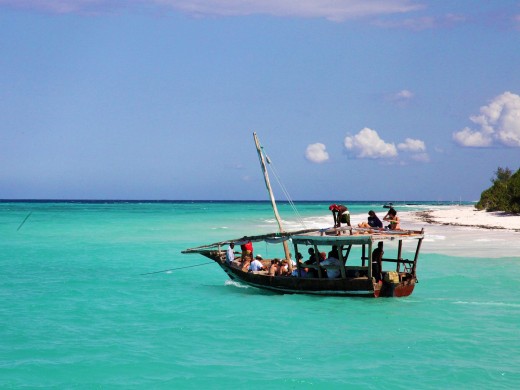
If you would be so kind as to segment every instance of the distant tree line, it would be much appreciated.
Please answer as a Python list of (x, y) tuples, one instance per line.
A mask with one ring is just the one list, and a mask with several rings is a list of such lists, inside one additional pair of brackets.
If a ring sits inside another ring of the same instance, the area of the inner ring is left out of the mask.
[(480, 210), (484, 209), (487, 211), (502, 211), (510, 213), (520, 213), (520, 169), (513, 174), (509, 168), (503, 168), (499, 167), (495, 173), (495, 177), (491, 179), (493, 186), (482, 192), (480, 200), (475, 207)]

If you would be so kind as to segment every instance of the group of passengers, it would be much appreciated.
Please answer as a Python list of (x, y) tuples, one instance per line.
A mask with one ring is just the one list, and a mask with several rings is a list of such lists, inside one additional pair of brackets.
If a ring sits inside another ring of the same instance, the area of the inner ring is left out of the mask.
[[(257, 254), (254, 259), (251, 259), (252, 249), (245, 249), (239, 261), (235, 261), (234, 247), (234, 243), (230, 243), (226, 255), (226, 262), (239, 268), (245, 271), (252, 272), (266, 271), (269, 276), (299, 276), (302, 278), (318, 278), (320, 274), (319, 269), (321, 270), (321, 278), (339, 278), (341, 274), (340, 269), (341, 262), (337, 246), (333, 246), (331, 251), (327, 254), (324, 252), (317, 252), (312, 247), (308, 249), (309, 259), (303, 262), (303, 256), (298, 252), (296, 257), (297, 261), (300, 265), (300, 270), (298, 271), (296, 262), (290, 258), (281, 260), (277, 258), (271, 260), (268, 266), (262, 263), (263, 259), (261, 255)], [(373, 251), (372, 260), (373, 274), (377, 282), (381, 281), (382, 261), (383, 253), (383, 243), (379, 242), (377, 248)], [(293, 264), (289, 268), (289, 260)]]
[(319, 265), (320, 267), (327, 266), (336, 266), (339, 268), (321, 268), (322, 277), (335, 278), (339, 277), (340, 273), (339, 266), (340, 266), (339, 253), (337, 247), (333, 246), (331, 251), (327, 253), (325, 252), (316, 252), (313, 248), (309, 248), (308, 252), (309, 254), (309, 259), (302, 264), (302, 277), (310, 277), (315, 278), (319, 277), (319, 272), (317, 268), (313, 267), (305, 267), (305, 265), (311, 266), (315, 266)]
[[(383, 223), (378, 217), (373, 210), (369, 210), (368, 215), (367, 222), (358, 223), (358, 227), (362, 228), (366, 228), (383, 229)], [(397, 212), (394, 208), (390, 208), (388, 212), (383, 219), (385, 221), (390, 223), (387, 225), (386, 229), (391, 230), (400, 230), (400, 220), (398, 216), (397, 217)]]

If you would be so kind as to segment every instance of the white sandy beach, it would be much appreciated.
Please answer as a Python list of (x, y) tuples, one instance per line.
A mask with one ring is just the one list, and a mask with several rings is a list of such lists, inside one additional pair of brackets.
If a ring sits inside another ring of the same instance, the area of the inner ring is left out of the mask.
[(477, 227), (487, 229), (503, 229), (514, 230), (520, 232), (520, 216), (507, 214), (500, 212), (489, 212), (476, 210), (473, 206), (448, 206), (441, 208), (428, 210), (423, 212), (413, 213), (417, 219), (437, 224), (472, 227)]
[(494, 212), (478, 211), (472, 206), (440, 206), (423, 211), (417, 212), (400, 212), (402, 229), (417, 229), (424, 228), (426, 234), (422, 251), (440, 253), (448, 255), (495, 258), (500, 257), (509, 257), (520, 258), (520, 216)]

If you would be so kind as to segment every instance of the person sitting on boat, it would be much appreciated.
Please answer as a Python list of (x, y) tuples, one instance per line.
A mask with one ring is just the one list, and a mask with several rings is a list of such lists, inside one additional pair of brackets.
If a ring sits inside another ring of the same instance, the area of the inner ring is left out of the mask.
[[(320, 259), (319, 260), (319, 265), (321, 265), (327, 258), (327, 253), (325, 252), (320, 252), (319, 255)], [(322, 269), (322, 277), (327, 277), (327, 271), (326, 269)]]
[[(298, 272), (297, 265), (298, 261), (301, 265), (303, 257), (301, 253), (299, 252), (297, 252), (296, 257), (297, 261), (294, 260), (293, 261), (291, 253), (289, 256), (290, 256), (290, 260), (292, 264), (292, 271), (291, 276), (298, 276)], [(302, 271), (302, 276), (303, 274), (303, 269)]]
[[(302, 264), (306, 265), (313, 265), (318, 264), (319, 255), (316, 254), (314, 248), (312, 248), (312, 247), (308, 249), (309, 259)], [(315, 278), (318, 277), (317, 269), (305, 267), (305, 271), (307, 272), (307, 277)]]
[[(297, 265), (296, 261), (292, 258), (292, 254), (290, 252), (289, 257), (289, 259), (291, 263), (293, 268), (295, 268)], [(302, 255), (300, 254), (299, 254), (300, 256)], [(297, 255), (298, 257), (298, 254)]]
[(307, 264), (312, 264), (316, 263), (317, 259), (317, 257), (315, 251), (313, 247), (311, 247), (308, 249), (309, 259), (304, 263)]
[(309, 268), (303, 268), (303, 267), (298, 271), (299, 270), (295, 267), (292, 272), (291, 276), (297, 277), (306, 278), (310, 277), (308, 273)]
[(390, 223), (387, 227), (388, 229), (393, 230), (400, 230), (400, 220), (398, 216), (397, 217), (397, 212), (394, 208), (390, 208), (390, 209), (383, 219), (384, 220)]
[(231, 265), (235, 259), (234, 247), (234, 243), (232, 242), (231, 242), (226, 252), (226, 262)]
[(275, 276), (278, 274), (278, 270), (280, 266), (280, 260), (276, 258), (272, 260), (271, 259), (271, 264), (269, 268), (268, 273), (271, 276)]
[(283, 259), (281, 263), (279, 267), (278, 266), (278, 271), (277, 276), (287, 276), (291, 275), (289, 272), (289, 264), (287, 259)]
[[(340, 260), (334, 257), (334, 253), (332, 251), (330, 252), (329, 253), (329, 257), (320, 263), (320, 267), (321, 266), (331, 265), (340, 267)], [(327, 272), (327, 277), (330, 278), (336, 278), (340, 277), (340, 270), (331, 268), (326, 270)]]
[(265, 268), (261, 261), (262, 260), (262, 256), (261, 255), (257, 255), (254, 260), (250, 263), (249, 268), (249, 272), (254, 272), (261, 271), (265, 270)]
[(367, 222), (363, 222), (359, 224), (358, 223), (358, 227), (365, 228), (383, 228), (383, 224), (382, 222), (377, 216), (373, 210), (368, 211), (368, 217)]
[(372, 256), (372, 275), (378, 283), (382, 280), (382, 260), (384, 252), (383, 249), (383, 242), (381, 241), (379, 242), (378, 243), (378, 247), (373, 251)]
[(341, 227), (341, 223), (345, 223), (349, 226), (351, 226), (350, 223), (350, 214), (347, 207), (343, 205), (339, 204), (331, 204), (328, 209), (332, 212), (334, 221), (334, 227)]

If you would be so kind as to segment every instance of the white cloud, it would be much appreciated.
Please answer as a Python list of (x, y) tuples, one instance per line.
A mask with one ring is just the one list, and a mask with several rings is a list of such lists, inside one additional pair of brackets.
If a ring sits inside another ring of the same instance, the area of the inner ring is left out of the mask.
[(462, 130), (453, 134), (453, 138), (455, 142), (462, 146), (471, 147), (487, 147), (492, 145), (491, 133), (482, 131), (474, 131), (467, 127)]
[(394, 99), (399, 100), (406, 100), (411, 99), (414, 95), (414, 93), (410, 91), (405, 89), (405, 90), (400, 91), (396, 94), (394, 95)]
[(438, 28), (449, 28), (457, 24), (466, 22), (466, 17), (462, 15), (450, 14), (434, 17), (428, 16), (413, 18), (409, 18), (402, 20), (380, 20), (372, 23), (378, 27), (391, 28), (398, 28), (416, 31), (420, 31)]
[(329, 155), (324, 144), (320, 143), (314, 143), (316, 144), (311, 144), (307, 146), (305, 154), (306, 159), (312, 162), (317, 163), (322, 163), (328, 160), (329, 160)]
[(430, 161), (430, 157), (429, 157), (428, 153), (416, 153), (411, 156), (411, 159), (418, 162), (422, 162), (426, 163)]
[(426, 147), (424, 141), (417, 139), (406, 138), (404, 142), (398, 144), (397, 147), (400, 151), (411, 153), (410, 158), (415, 161), (420, 162), (428, 162), (431, 160), (427, 152), (426, 154)]
[[(0, 6), (6, 6), (14, 8), (27, 9), (31, 9), (61, 14), (74, 13), (91, 13), (107, 11), (123, 7), (123, 5), (114, 0), (0, 0)], [(142, 0), (129, 0), (127, 5), (134, 3), (142, 2)]]
[(285, 17), (323, 18), (334, 21), (341, 21), (377, 15), (400, 14), (425, 8), (414, 0), (374, 0), (370, 1), (362, 0), (128, 0), (124, 2), (113, 0), (0, 0), (0, 6), (5, 5), (18, 8), (36, 9), (59, 13), (84, 12), (95, 10), (112, 9), (116, 7), (128, 7), (134, 5), (144, 4), (148, 7), (153, 5), (166, 7), (181, 11), (189, 14), (203, 16), (233, 16), (262, 14)]
[(413, 98), (415, 96), (413, 92), (409, 90), (405, 89), (402, 90), (398, 92), (386, 95), (386, 99), (402, 107), (406, 106)]
[(469, 147), (487, 147), (498, 144), (510, 147), (520, 147), (520, 96), (510, 92), (506, 92), (493, 99), (489, 105), (480, 108), (480, 115), (471, 116), (470, 120), (478, 126), (476, 130), (466, 127), (460, 131), (453, 133), (453, 138), (455, 142), (462, 146)]
[(374, 0), (370, 2), (363, 0), (154, 0), (158, 2), (191, 13), (207, 15), (240, 15), (263, 14), (282, 16), (314, 18), (323, 18), (335, 21), (340, 21), (373, 15), (401, 13), (413, 11), (422, 8), (411, 0)]
[(426, 150), (425, 144), (424, 141), (423, 141), (416, 139), (406, 138), (404, 143), (399, 143), (397, 146), (398, 149), (403, 151), (414, 152), (422, 152)]
[(357, 158), (369, 158), (373, 159), (384, 158), (392, 158), (398, 155), (396, 147), (393, 143), (387, 143), (381, 139), (376, 131), (368, 128), (363, 128), (359, 133), (353, 136), (347, 136), (344, 140), (344, 145), (346, 149), (354, 153)]

